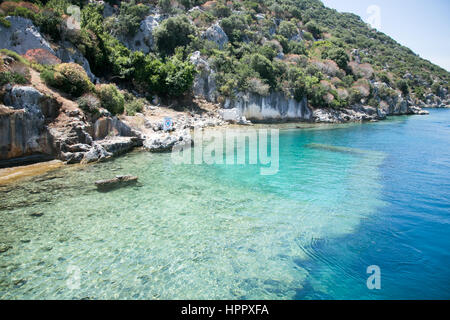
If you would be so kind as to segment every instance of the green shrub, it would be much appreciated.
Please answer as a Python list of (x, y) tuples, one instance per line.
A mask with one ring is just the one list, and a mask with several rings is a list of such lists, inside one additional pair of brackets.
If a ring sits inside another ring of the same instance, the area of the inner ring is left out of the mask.
[(311, 33), (307, 31), (306, 31), (304, 32), (303, 33), (303, 38), (308, 41), (312, 41), (314, 39), (312, 33)]
[(163, 21), (161, 25), (155, 30), (154, 36), (156, 45), (160, 53), (165, 56), (173, 54), (176, 48), (180, 46), (185, 46), (189, 44), (191, 40), (190, 36), (195, 34), (195, 29), (185, 15), (179, 15), (181, 16), (172, 17)]
[(306, 30), (311, 33), (314, 37), (314, 38), (319, 39), (321, 35), (321, 29), (317, 24), (317, 23), (313, 21), (309, 21), (305, 26)]
[(62, 39), (60, 35), (61, 31), (60, 28), (62, 21), (61, 15), (52, 10), (43, 10), (40, 14), (36, 15), (36, 24), (39, 28), (41, 32), (46, 34), (50, 36), (54, 41), (58, 41)]
[(0, 86), (2, 86), (9, 83), (10, 84), (24, 84), (28, 83), (28, 81), (25, 76), (19, 73), (6, 71), (7, 72), (0, 72)]
[(240, 16), (242, 15), (233, 14), (229, 17), (225, 18), (221, 20), (220, 24), (222, 28), (227, 35), (230, 41), (233, 42), (237, 42), (242, 40), (243, 35), (243, 31), (247, 29), (248, 24), (244, 17)]
[(124, 105), (125, 101), (124, 96), (117, 88), (114, 84), (102, 84), (96, 86), (96, 92), (101, 102), (101, 106), (106, 109), (114, 115), (118, 114), (122, 114), (124, 111)]
[(0, 25), (5, 26), (3, 27), (9, 28), (11, 26), (11, 22), (5, 19), (5, 17), (1, 16), (0, 17)]
[(172, 11), (172, 7), (171, 0), (158, 0), (158, 4), (161, 9), (163, 13), (169, 13), (169, 15)]
[(95, 115), (99, 114), (99, 109), (101, 105), (99, 98), (94, 94), (90, 93), (86, 93), (79, 98), (77, 99), (77, 103), (80, 108), (84, 111), (91, 114)]
[(282, 21), (279, 26), (279, 28), (278, 33), (288, 39), (290, 39), (298, 33), (298, 30), (295, 24), (289, 21)]
[[(67, 0), (50, 0), (45, 4), (45, 8), (56, 13), (60, 16), (66, 13), (67, 9), (71, 4), (71, 2)], [(74, 3), (77, 4), (79, 3)]]
[(139, 99), (134, 98), (130, 99), (126, 99), (125, 104), (125, 111), (127, 115), (132, 116), (136, 115), (136, 113), (139, 113), (143, 111), (144, 107), (145, 104), (144, 99)]
[(9, 13), (9, 15), (14, 16), (20, 16), (31, 20), (34, 21), (36, 16), (34, 12), (24, 7), (16, 7), (14, 11)]
[(350, 60), (349, 57), (344, 49), (338, 47), (334, 47), (328, 50), (327, 50), (322, 53), (322, 58), (325, 59), (330, 59), (336, 62), (340, 69), (347, 70), (348, 64)]
[(230, 16), (232, 12), (230, 8), (222, 4), (218, 4), (213, 10), (213, 15), (217, 17), (222, 18), (228, 17)]
[(93, 89), (93, 85), (89, 79), (84, 69), (79, 65), (75, 63), (64, 63), (58, 65), (52, 69), (48, 69), (42, 72), (41, 73), (41, 77), (45, 82), (47, 84), (51, 86), (59, 89), (75, 97), (78, 97), (84, 93), (91, 91)]
[(391, 80), (386, 72), (381, 72), (378, 76), (381, 82), (383, 82), (389, 85), (391, 85)]
[(267, 80), (272, 87), (274, 84), (274, 70), (271, 61), (264, 56), (260, 54), (254, 54), (249, 57), (249, 64), (253, 70), (257, 72), (260, 76), (262, 78)]
[(349, 99), (349, 103), (350, 105), (357, 104), (361, 103), (361, 100), (363, 97), (361, 93), (358, 89), (352, 88), (350, 88)]
[(408, 84), (406, 80), (401, 79), (397, 81), (396, 84), (397, 89), (398, 89), (405, 95), (407, 95), (409, 92), (409, 88)]
[(150, 92), (163, 96), (169, 96), (176, 97), (184, 94), (191, 88), (196, 72), (195, 66), (189, 62), (182, 59), (184, 54), (182, 50), (177, 49), (177, 53), (169, 59), (164, 62), (149, 55), (145, 56), (142, 54), (136, 54), (133, 63), (135, 66), (135, 71), (133, 75), (134, 79), (145, 87)]
[(134, 36), (139, 29), (141, 21), (143, 20), (148, 13), (149, 9), (147, 6), (140, 4), (136, 5), (134, 0), (133, 0), (128, 3), (123, 1), (121, 4), (119, 13), (117, 17), (117, 20), (114, 25), (115, 30), (116, 34), (127, 36)]
[(305, 46), (302, 42), (290, 41), (289, 44), (289, 53), (301, 55), (305, 55), (306, 54), (306, 50)]
[(175, 56), (174, 56), (163, 65), (161, 69), (161, 76), (164, 80), (163, 82), (165, 85), (166, 90), (160, 90), (163, 94), (165, 93), (169, 96), (180, 96), (186, 93), (192, 86), (193, 82), (196, 72), (195, 66), (188, 62), (182, 60)]

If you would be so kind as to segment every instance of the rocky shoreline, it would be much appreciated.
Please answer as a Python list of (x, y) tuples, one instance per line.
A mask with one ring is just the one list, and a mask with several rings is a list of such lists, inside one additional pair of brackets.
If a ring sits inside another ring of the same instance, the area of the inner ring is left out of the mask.
[[(0, 121), (2, 125), (1, 160), (6, 166), (23, 165), (34, 158), (38, 163), (42, 154), (42, 160), (57, 159), (69, 164), (103, 161), (141, 147), (150, 152), (168, 152), (178, 143), (192, 143), (191, 130), (200, 128), (221, 127), (233, 124), (240, 126), (253, 125), (238, 108), (222, 109), (217, 105), (202, 101), (208, 108), (201, 113), (181, 111), (177, 112), (167, 107), (149, 105), (143, 112), (133, 116), (114, 117), (106, 111), (93, 119), (77, 107), (62, 99), (58, 99), (31, 86), (14, 86), (6, 89), (5, 99), (9, 105), (0, 105)], [(361, 107), (359, 108), (335, 110), (331, 109), (312, 109), (310, 121), (300, 120), (307, 123), (338, 123), (386, 120), (386, 115), (372, 107)], [(255, 121), (259, 123), (273, 123), (296, 122), (295, 119), (272, 119), (268, 121)], [(425, 110), (408, 107), (405, 114), (429, 114)], [(163, 121), (166, 116), (171, 117), (173, 124), (170, 130), (164, 130)]]
[[(279, 92), (270, 92), (266, 95), (235, 90), (232, 98), (220, 97), (217, 87), (216, 73), (207, 57), (196, 50), (189, 59), (198, 71), (193, 83), (192, 92), (196, 108), (185, 108), (180, 112), (169, 106), (160, 105), (158, 98), (146, 105), (142, 111), (134, 116), (114, 116), (102, 108), (95, 114), (84, 112), (72, 98), (44, 84), (37, 71), (30, 68), (31, 81), (26, 85), (4, 85), (0, 91), (0, 97), (3, 102), (0, 106), (0, 167), (21, 165), (36, 161), (55, 159), (71, 164), (101, 161), (123, 154), (139, 147), (151, 152), (166, 152), (179, 143), (192, 143), (190, 129), (223, 126), (234, 124), (246, 126), (255, 123), (305, 122), (310, 123), (339, 123), (383, 120), (392, 115), (428, 114), (425, 107), (449, 107), (450, 101), (446, 89), (442, 87), (437, 94), (428, 93), (425, 100), (418, 103), (414, 96), (405, 96), (395, 90), (390, 96), (381, 93), (389, 88), (386, 83), (370, 81), (374, 91), (373, 97), (378, 103), (376, 108), (368, 105), (368, 90), (363, 85), (360, 89), (362, 98), (358, 103), (342, 109), (312, 108), (306, 98), (298, 101)], [(1, 29), (6, 48), (24, 55), (28, 50), (38, 48), (47, 50), (64, 62), (77, 62), (83, 67), (91, 80), (95, 82), (102, 81), (92, 74), (87, 59), (66, 40), (53, 47), (29, 20), (21, 17), (8, 17), (12, 27)], [(221, 45), (228, 39), (218, 24), (204, 32), (204, 37)], [(153, 19), (151, 15), (141, 25), (149, 34), (163, 16)], [(170, 116), (174, 126), (168, 131), (163, 129), (163, 120)], [(15, 42), (10, 41), (15, 31), (22, 36)], [(354, 54), (355, 63), (359, 63), (358, 55)]]

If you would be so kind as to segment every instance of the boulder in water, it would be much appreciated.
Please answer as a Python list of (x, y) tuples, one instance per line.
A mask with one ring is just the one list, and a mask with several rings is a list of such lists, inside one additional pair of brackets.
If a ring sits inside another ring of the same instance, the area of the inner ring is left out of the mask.
[(131, 185), (136, 183), (138, 179), (138, 177), (137, 176), (125, 175), (120, 175), (122, 176), (117, 176), (113, 179), (101, 180), (95, 182), (98, 191), (106, 192), (114, 189)]

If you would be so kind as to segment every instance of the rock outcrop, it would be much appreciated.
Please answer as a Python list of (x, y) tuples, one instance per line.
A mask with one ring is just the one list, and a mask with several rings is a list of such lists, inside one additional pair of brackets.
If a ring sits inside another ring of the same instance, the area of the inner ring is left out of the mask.
[(49, 44), (34, 25), (31, 20), (18, 16), (9, 16), (5, 18), (12, 24), (9, 28), (0, 24), (0, 39), (1, 47), (14, 51), (20, 54), (24, 54), (31, 49), (47, 49), (51, 54), (56, 54)]
[(228, 37), (221, 27), (220, 26), (218, 22), (210, 27), (202, 34), (202, 38), (213, 42), (217, 44), (221, 51), (228, 42)]
[(132, 37), (119, 37), (122, 42), (125, 46), (131, 50), (136, 51), (141, 51), (146, 54), (153, 50), (154, 45), (154, 41), (153, 32), (159, 25), (167, 17), (158, 13), (152, 15), (147, 16), (141, 23), (139, 29), (136, 34)]
[(310, 121), (312, 118), (312, 112), (308, 105), (306, 98), (299, 102), (292, 98), (286, 98), (284, 94), (279, 92), (271, 92), (268, 96), (264, 96), (254, 93), (238, 93), (235, 98), (231, 99), (227, 98), (223, 106), (227, 109), (235, 108), (239, 109), (244, 117), (249, 120), (257, 122), (294, 120), (303, 121)]
[(83, 55), (74, 45), (67, 41), (63, 41), (60, 46), (56, 51), (56, 55), (62, 62), (66, 63), (73, 62), (78, 64), (82, 66), (93, 83), (97, 83), (97, 77), (92, 73), (89, 62), (87, 60)]
[[(237, 92), (233, 98), (226, 98), (223, 104), (225, 110), (229, 109), (238, 110), (240, 115), (236, 115), (233, 120), (227, 120), (235, 123), (246, 124), (246, 119), (256, 122), (299, 121), (304, 121), (334, 123), (354, 121), (374, 121), (384, 119), (389, 115), (429, 114), (420, 108), (428, 105), (416, 104), (409, 96), (404, 97), (399, 93), (387, 96), (381, 96), (380, 90), (388, 85), (381, 83), (373, 83), (374, 89), (374, 97), (378, 103), (377, 107), (366, 106), (366, 101), (338, 110), (327, 108), (314, 108), (310, 107), (305, 97), (300, 101), (286, 97), (282, 92), (272, 92), (266, 96), (250, 92)], [(206, 61), (197, 50), (191, 57), (191, 61), (197, 68), (198, 72), (195, 78), (193, 88), (194, 95), (205, 99), (211, 102), (217, 102), (219, 95), (217, 90), (214, 71), (207, 60)], [(429, 95), (426, 100), (436, 106), (445, 107), (449, 100), (444, 100), (435, 95)], [(354, 60), (358, 57), (359, 52), (353, 52)], [(446, 92), (441, 92), (444, 97), (448, 96)], [(244, 121), (239, 120), (242, 116)]]
[(0, 105), (0, 160), (12, 162), (16, 158), (18, 164), (28, 160), (24, 157), (41, 154), (70, 163), (101, 161), (113, 156), (126, 152), (137, 146), (142, 146), (143, 139), (140, 134), (116, 117), (102, 117), (93, 123), (78, 109), (61, 111), (61, 102), (56, 98), (49, 96), (30, 86), (6, 86), (3, 100), (6, 105)]
[(180, 130), (172, 133), (165, 132), (161, 132), (155, 133), (147, 137), (143, 145), (146, 150), (152, 152), (163, 152), (170, 151), (174, 147), (181, 144), (185, 145), (186, 144), (191, 144), (192, 138), (188, 130)]
[(339, 123), (350, 122), (373, 121), (383, 120), (389, 115), (413, 115), (411, 114), (423, 115), (428, 114), (428, 111), (423, 110), (407, 101), (402, 99), (400, 99), (397, 103), (390, 105), (383, 101), (378, 108), (362, 105), (355, 105), (350, 108), (336, 109), (326, 108), (314, 109), (312, 119), (313, 122), (322, 123)]
[(215, 78), (216, 77), (215, 72), (211, 67), (208, 61), (202, 58), (200, 52), (196, 51), (191, 55), (190, 62), (196, 66), (198, 72), (194, 79), (193, 88), (193, 94), (198, 97), (201, 97), (205, 99), (210, 102), (216, 102), (218, 95)]
[(60, 105), (31, 86), (15, 86), (6, 91), (4, 98), (4, 102), (7, 106), (0, 106), (0, 160), (4, 160), (12, 158), (21, 157), (38, 153), (47, 154), (53, 154), (52, 138), (46, 128), (46, 123), (57, 116)]

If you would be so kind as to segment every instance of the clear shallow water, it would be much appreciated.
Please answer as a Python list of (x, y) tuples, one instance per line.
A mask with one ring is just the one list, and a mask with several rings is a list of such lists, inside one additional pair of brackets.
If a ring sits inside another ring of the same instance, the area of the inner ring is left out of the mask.
[[(346, 125), (317, 130), (285, 130), (280, 132), (280, 170), (276, 176), (260, 176), (258, 166), (194, 165), (173, 165), (169, 154), (132, 153), (111, 162), (81, 167), (69, 167), (7, 187), (0, 187), (0, 244), (11, 248), (0, 254), (0, 299), (82, 299), (348, 299), (450, 298), (450, 252), (450, 110), (431, 110), (431, 116), (399, 117), (380, 123)], [(104, 193), (96, 192), (93, 181), (118, 174), (139, 174), (139, 185)], [(370, 265), (380, 265), (382, 290), (372, 292), (366, 288), (366, 268)], [(364, 152), (338, 152), (332, 149), (307, 147), (309, 143), (355, 148)], [(73, 269), (80, 272), (79, 288), (73, 286)]]

